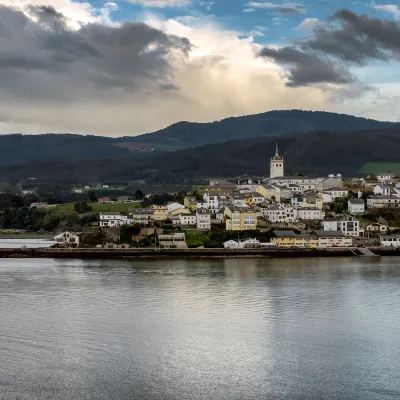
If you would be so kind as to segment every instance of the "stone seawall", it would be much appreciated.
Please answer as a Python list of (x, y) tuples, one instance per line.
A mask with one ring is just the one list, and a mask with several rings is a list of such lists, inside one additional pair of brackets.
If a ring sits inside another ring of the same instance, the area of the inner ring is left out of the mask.
[[(88, 259), (156, 259), (179, 258), (230, 258), (260, 257), (273, 258), (318, 257), (353, 257), (362, 254), (355, 248), (306, 249), (196, 249), (156, 249), (152, 248), (124, 249), (73, 249), (68, 248), (64, 249), (60, 248), (54, 249), (50, 248), (44, 249), (24, 249), (0, 249), (0, 258), (53, 258)], [(400, 249), (382, 248), (370, 248), (376, 255), (389, 256), (400, 256)]]
[(270, 249), (266, 250), (256, 249), (157, 249), (59, 249), (0, 249), (0, 258), (16, 258), (20, 257), (39, 258), (58, 258), (103, 259), (138, 258), (215, 258), (240, 257), (269, 257), (273, 258), (278, 257), (331, 257), (354, 256), (355, 254), (349, 249)]

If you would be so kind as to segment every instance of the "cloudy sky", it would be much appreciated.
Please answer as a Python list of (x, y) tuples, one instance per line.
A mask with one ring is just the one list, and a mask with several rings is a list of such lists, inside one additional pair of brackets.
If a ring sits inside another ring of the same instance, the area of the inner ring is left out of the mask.
[(400, 120), (400, 20), (400, 8), (394, 0), (359, 1), (345, 0), (271, 1), (253, 0), (123, 0), (108, 2), (101, 0), (0, 0), (0, 133), (74, 132), (114, 136), (139, 134), (156, 130), (181, 120), (202, 122), (277, 109), (295, 108), (341, 112), (383, 120)]

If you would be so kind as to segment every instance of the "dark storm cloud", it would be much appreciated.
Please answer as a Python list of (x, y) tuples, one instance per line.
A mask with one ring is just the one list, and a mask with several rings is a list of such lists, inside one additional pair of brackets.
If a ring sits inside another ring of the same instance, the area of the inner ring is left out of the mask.
[[(83, 25), (79, 30), (69, 30), (67, 19), (52, 7), (30, 7), (29, 11), (31, 15), (36, 17), (36, 23), (21, 12), (11, 8), (0, 6), (0, 88), (10, 91), (17, 90), (18, 83), (4, 79), (17, 73), (24, 84), (34, 79), (29, 74), (33, 71), (51, 86), (53, 80), (66, 81), (68, 77), (71, 84), (63, 89), (62, 96), (73, 90), (73, 86), (104, 87), (115, 87), (128, 86), (143, 87), (148, 82), (158, 81), (161, 85), (165, 81), (170, 82), (172, 70), (169, 59), (176, 51), (187, 54), (191, 46), (187, 39), (166, 34), (143, 23), (126, 23), (115, 27), (96, 24)], [(45, 92), (49, 88), (41, 87), (36, 89)]]
[(264, 57), (274, 58), (278, 63), (291, 66), (287, 69), (289, 81), (287, 86), (303, 86), (309, 84), (316, 84), (329, 82), (340, 84), (353, 82), (354, 78), (346, 71), (342, 69), (327, 59), (324, 59), (315, 54), (304, 52), (290, 47), (286, 47), (278, 50), (265, 48), (261, 51), (260, 55)]
[(345, 69), (352, 65), (365, 65), (374, 60), (382, 60), (386, 61), (397, 59), (400, 48), (400, 24), (390, 20), (371, 18), (365, 15), (358, 15), (346, 9), (340, 9), (330, 19), (331, 24), (315, 27), (312, 37), (294, 42), (292, 46), (285, 47), (275, 50), (266, 47), (260, 52), (261, 56), (272, 58), (284, 65), (289, 65), (288, 74), (289, 81), (288, 86), (302, 86), (317, 83), (349, 83), (357, 80)]

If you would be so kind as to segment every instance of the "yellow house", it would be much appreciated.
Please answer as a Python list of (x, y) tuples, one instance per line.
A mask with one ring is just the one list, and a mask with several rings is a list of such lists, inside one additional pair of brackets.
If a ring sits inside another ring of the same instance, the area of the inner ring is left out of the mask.
[(184, 207), (180, 208), (170, 211), (168, 215), (170, 216), (174, 216), (180, 214), (190, 213), (190, 210), (188, 208)]
[(251, 209), (231, 206), (225, 208), (224, 214), (226, 223), (226, 230), (230, 231), (253, 230), (257, 230), (257, 215), (255, 211)]
[(323, 200), (321, 197), (317, 196), (309, 196), (306, 198), (306, 202), (301, 203), (300, 206), (300, 207), (304, 208), (315, 207), (322, 210), (323, 208)]
[(195, 197), (189, 196), (184, 198), (184, 206), (192, 211), (195, 211), (197, 207), (197, 199)]
[(367, 226), (366, 229), (369, 232), (375, 232), (386, 233), (388, 230), (389, 229), (387, 225), (376, 223), (375, 223)]
[(155, 205), (153, 208), (154, 214), (152, 219), (160, 221), (168, 219), (168, 207), (166, 206), (159, 206)]
[(275, 188), (269, 185), (259, 185), (255, 190), (256, 192), (260, 194), (266, 198), (270, 200), (271, 200), (273, 197), (276, 201), (277, 195)]

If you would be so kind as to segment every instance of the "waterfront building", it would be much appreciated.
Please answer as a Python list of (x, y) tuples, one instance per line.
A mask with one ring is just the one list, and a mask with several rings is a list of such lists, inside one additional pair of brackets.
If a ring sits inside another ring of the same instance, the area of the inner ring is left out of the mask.
[(244, 208), (232, 206), (226, 206), (224, 212), (225, 221), (226, 225), (226, 230), (230, 231), (253, 230), (257, 230), (257, 215), (256, 211), (249, 208)]

